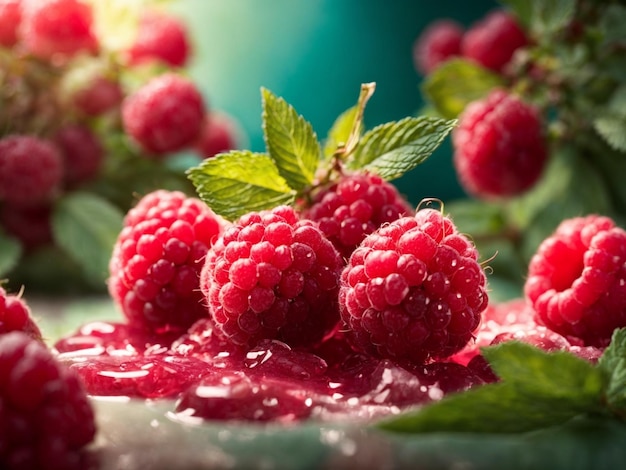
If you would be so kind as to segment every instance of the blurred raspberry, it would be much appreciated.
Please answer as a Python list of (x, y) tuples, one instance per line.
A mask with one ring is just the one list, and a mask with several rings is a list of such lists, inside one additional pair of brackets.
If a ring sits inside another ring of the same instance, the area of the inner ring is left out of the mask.
[(21, 6), (22, 0), (0, 0), (0, 46), (9, 47), (13, 47), (18, 41), (18, 31), (22, 18), (22, 8)]
[(125, 131), (143, 147), (148, 151), (158, 155), (183, 149), (192, 145), (199, 136), (205, 113), (205, 107), (202, 96), (194, 83), (182, 76), (171, 73), (166, 73), (151, 80), (125, 99), (122, 105), (122, 118)]
[(94, 439), (96, 431), (94, 414), (87, 396), (78, 377), (59, 363), (44, 345), (21, 332), (12, 332), (0, 336), (0, 424), (3, 434), (0, 449), (0, 467), (9, 470), (28, 469), (81, 470), (85, 468), (86, 456), (82, 450)]
[(9, 135), (0, 139), (0, 201), (16, 205), (37, 205), (51, 200), (56, 194), (61, 184), (63, 173), (63, 167), (62, 158), (56, 146), (49, 141), (28, 135)]
[(480, 323), (481, 314), (488, 304), (485, 275), (477, 260), (478, 254), (472, 243), (463, 235), (459, 233), (451, 220), (433, 209), (422, 209), (413, 217), (403, 217), (384, 226), (366, 237), (352, 255), (342, 274), (339, 298), (341, 315), (350, 340), (355, 347), (366, 353), (404, 363), (425, 364), (431, 360), (449, 357), (467, 344)]
[(159, 11), (151, 10), (143, 13), (140, 19), (136, 38), (128, 51), (130, 65), (135, 65), (152, 61), (160, 61), (172, 67), (183, 67), (187, 62), (190, 55), (191, 46), (186, 27), (184, 23), (169, 14)]
[(98, 137), (87, 127), (81, 124), (73, 123), (65, 126), (58, 130), (54, 137), (54, 141), (60, 150), (64, 161), (64, 166), (65, 170), (64, 177), (66, 184), (71, 187), (93, 179), (98, 175), (105, 157), (104, 150)]
[(238, 129), (237, 124), (233, 118), (222, 112), (211, 112), (206, 115), (200, 135), (194, 146), (196, 151), (204, 158), (210, 158), (221, 152), (226, 152), (238, 148)]
[(464, 31), (461, 25), (454, 21), (447, 19), (443, 19), (434, 22), (429, 25), (414, 42), (413, 47), (413, 59), (416, 70), (424, 75), (430, 74), (433, 70), (443, 62), (453, 57), (460, 55), (461, 45)]
[(454, 165), (460, 182), (467, 192), (477, 197), (486, 199), (518, 195), (533, 186), (542, 174), (547, 158), (547, 144), (544, 136), (541, 118), (534, 108), (517, 97), (501, 89), (495, 89), (486, 98), (470, 103), (459, 117), (459, 126), (453, 131), (452, 138), (454, 149)]
[(82, 51), (97, 52), (98, 48), (97, 40), (92, 29), (93, 25), (93, 14), (91, 4), (78, 0), (23, 0), (23, 19), (20, 32), (22, 40), (27, 51), (37, 56), (48, 59), (57, 55), (72, 56)]
[(223, 220), (217, 216), (199, 199), (187, 197), (182, 192), (158, 190), (145, 196), (127, 213), (122, 230), (117, 239), (110, 262), (110, 276), (108, 285), (111, 296), (121, 309), (131, 324), (157, 332), (172, 330), (185, 331), (197, 320), (208, 315), (199, 286), (199, 276), (207, 250), (223, 229)]
[(626, 326), (626, 231), (619, 227), (608, 217), (593, 214), (583, 217), (578, 217), (564, 220), (557, 228), (554, 233), (542, 242), (529, 264), (527, 280), (524, 287), (526, 296), (535, 308), (539, 321), (561, 335), (582, 339), (585, 346), (603, 347), (609, 344), (614, 329)]
[(516, 50), (528, 44), (528, 39), (525, 32), (518, 23), (514, 16), (504, 10), (496, 10), (486, 16), (466, 31), (461, 44), (461, 55), (497, 72), (502, 72), (513, 56)]
[(73, 98), (75, 106), (83, 113), (89, 116), (98, 116), (106, 112), (116, 109), (123, 99), (123, 91), (120, 84), (115, 80), (100, 76), (101, 77), (94, 77), (87, 85), (76, 92)]
[(6, 233), (13, 236), (18, 239), (26, 250), (31, 250), (52, 242), (53, 238), (51, 222), (52, 206), (48, 204), (22, 207), (9, 204), (4, 204), (0, 206), (0, 225)]

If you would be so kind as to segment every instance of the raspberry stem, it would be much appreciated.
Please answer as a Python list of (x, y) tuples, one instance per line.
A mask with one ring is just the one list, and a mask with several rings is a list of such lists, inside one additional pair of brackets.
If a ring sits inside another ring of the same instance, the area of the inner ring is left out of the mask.
[(354, 120), (352, 128), (346, 143), (340, 143), (332, 157), (336, 160), (344, 160), (348, 158), (355, 149), (359, 141), (360, 135), (360, 129), (362, 124), (365, 107), (375, 90), (376, 84), (375, 82), (371, 82), (362, 84), (357, 104), (357, 113)]

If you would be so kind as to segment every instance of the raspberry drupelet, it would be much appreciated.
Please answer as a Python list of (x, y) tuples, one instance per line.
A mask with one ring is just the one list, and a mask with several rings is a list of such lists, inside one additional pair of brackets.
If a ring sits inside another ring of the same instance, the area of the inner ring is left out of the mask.
[(354, 252), (341, 276), (340, 299), (340, 312), (349, 340), (356, 348), (371, 355), (413, 364), (423, 364), (435, 359), (446, 358), (463, 348), (470, 340), (480, 321), (482, 312), (487, 306), (486, 277), (478, 261), (478, 252), (470, 241), (458, 231), (450, 219), (434, 209), (421, 209), (412, 217), (403, 217), (381, 228), (368, 236)]
[(96, 427), (93, 410), (80, 380), (77, 375), (56, 361), (51, 352), (42, 343), (21, 332), (15, 331), (0, 336), (0, 424), (2, 431), (0, 450), (0, 467), (9, 470), (27, 469), (38, 470), (81, 470), (87, 467), (87, 454), (81, 451), (95, 438)]
[(277, 339), (295, 347), (314, 345), (335, 329), (339, 320), (337, 301), (338, 284), (343, 262), (336, 249), (312, 221), (299, 219), (294, 209), (287, 206), (278, 206), (270, 211), (252, 212), (243, 216), (224, 232), (209, 251), (202, 273), (201, 285), (213, 319), (221, 332), (235, 344), (253, 346), (261, 339)]
[(197, 319), (208, 316), (199, 287), (199, 274), (208, 249), (224, 228), (225, 222), (199, 199), (189, 197), (178, 191), (157, 190), (145, 196), (126, 215), (124, 226), (116, 241), (110, 263), (109, 291), (131, 324), (157, 332), (171, 330), (186, 331)]
[(526, 296), (533, 305), (538, 317), (538, 321), (563, 336), (582, 339), (586, 346), (604, 347), (609, 344), (614, 329), (626, 326), (626, 231), (619, 227), (609, 217), (593, 214), (564, 220), (550, 237), (543, 241), (529, 263), (528, 277), (524, 287)]
[(543, 130), (542, 120), (536, 109), (519, 98), (502, 89), (495, 89), (486, 98), (470, 103), (460, 116), (458, 127), (454, 129), (452, 136), (454, 151), (453, 160), (459, 181), (467, 192), (481, 199), (491, 199), (515, 196), (531, 188), (542, 174), (547, 158), (547, 145)]
[(358, 172), (345, 175), (337, 182), (317, 193), (310, 207), (303, 210), (303, 217), (317, 222), (327, 238), (334, 244), (344, 258), (348, 259), (354, 250), (364, 238), (384, 224), (405, 216), (412, 215), (414, 211), (410, 204), (399, 193), (396, 187), (376, 174)]
[(194, 83), (183, 76), (168, 72), (152, 79), (132, 94), (126, 97), (122, 104), (122, 119), (125, 132), (130, 136), (147, 151), (155, 155), (160, 155), (181, 150), (194, 144), (200, 133), (206, 110), (202, 95)]

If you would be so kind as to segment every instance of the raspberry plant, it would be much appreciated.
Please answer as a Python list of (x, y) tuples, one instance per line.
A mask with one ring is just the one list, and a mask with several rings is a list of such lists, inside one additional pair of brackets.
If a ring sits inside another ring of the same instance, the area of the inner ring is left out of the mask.
[[(618, 1), (565, 0), (560, 2), (503, 0), (501, 7), (464, 31), (458, 47), (446, 49), (445, 55), (437, 38), (446, 34), (426, 31), (416, 41), (414, 60), (418, 70), (427, 70), (421, 88), (429, 109), (434, 115), (460, 120), (453, 139), (454, 157), (458, 179), (471, 197), (446, 206), (461, 230), (470, 233), (482, 253), (498, 253), (492, 264), (496, 277), (512, 283), (512, 295), (519, 294), (528, 263), (541, 241), (548, 237), (563, 219), (595, 213), (611, 217), (621, 226), (626, 220), (626, 195), (622, 179), (625, 170), (626, 80), (624, 65), (626, 6)], [(508, 96), (537, 113), (540, 129), (530, 136), (528, 118), (523, 120), (519, 111), (489, 108), (489, 96), (497, 93)], [(470, 157), (483, 165), (467, 166)], [(544, 151), (547, 155), (544, 164), (540, 156)], [(519, 166), (523, 160), (528, 167)]]
[[(124, 215), (138, 198), (156, 189), (179, 190), (191, 195), (195, 192), (183, 171), (215, 153), (211, 126), (213, 109), (187, 75), (187, 67), (194, 53), (187, 25), (173, 14), (166, 0), (144, 0), (129, 2), (118, 0), (39, 0), (35, 1), (8, 1), (0, 3), (0, 222), (0, 279), (7, 278), (15, 291), (22, 285), (51, 292), (104, 291), (109, 257)], [(220, 126), (218, 150), (236, 148), (239, 137), (235, 125), (226, 130)], [(160, 98), (168, 94), (167, 103)]]

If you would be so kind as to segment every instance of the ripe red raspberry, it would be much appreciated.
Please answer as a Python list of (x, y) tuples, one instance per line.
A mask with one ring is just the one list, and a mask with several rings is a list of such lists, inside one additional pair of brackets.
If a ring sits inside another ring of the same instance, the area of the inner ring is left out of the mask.
[(51, 200), (59, 188), (62, 180), (63, 170), (61, 155), (55, 145), (48, 141), (36, 137), (25, 135), (11, 135), (0, 139), (0, 201), (22, 206), (39, 204)]
[(207, 250), (223, 228), (223, 220), (216, 215), (200, 200), (188, 197), (177, 191), (157, 190), (145, 196), (126, 215), (124, 226), (117, 239), (110, 262), (109, 291), (131, 324), (158, 332), (170, 330), (187, 330), (197, 319), (208, 316), (199, 287), (199, 275)]
[(92, 29), (93, 23), (93, 12), (90, 4), (79, 0), (28, 0), (23, 2), (23, 17), (20, 34), (26, 50), (37, 56), (48, 59), (52, 58), (57, 55), (72, 56), (82, 51), (96, 52), (98, 48), (97, 40)]
[(480, 322), (482, 312), (488, 304), (485, 274), (477, 261), (478, 253), (472, 243), (463, 235), (459, 233), (450, 219), (434, 209), (422, 209), (413, 217), (404, 217), (384, 226), (368, 236), (354, 252), (341, 276), (340, 301), (340, 314), (349, 332), (348, 338), (356, 348), (372, 355), (415, 364), (424, 364), (433, 359), (446, 358), (463, 348), (469, 341)]
[(132, 45), (128, 51), (129, 64), (135, 65), (152, 61), (161, 61), (166, 64), (175, 67), (183, 67), (189, 58), (191, 47), (186, 27), (179, 19), (163, 12), (151, 10), (143, 13), (139, 21), (137, 35)]
[(453, 131), (454, 163), (460, 183), (469, 193), (484, 199), (513, 196), (521, 193), (533, 186), (541, 175), (547, 159), (547, 145), (544, 137), (541, 118), (535, 109), (520, 99), (501, 89), (495, 89), (484, 99), (470, 103), (461, 115), (458, 127)]
[(303, 211), (303, 217), (316, 221), (325, 235), (335, 246), (346, 260), (363, 239), (384, 224), (405, 216), (413, 214), (413, 209), (407, 201), (402, 197), (394, 186), (377, 175), (369, 173), (354, 173), (345, 176), (339, 181), (317, 193), (310, 207)]
[(515, 51), (528, 44), (528, 37), (513, 15), (503, 10), (496, 10), (471, 27), (464, 35), (461, 45), (461, 55), (497, 72), (501, 72), (510, 61)]
[(105, 77), (100, 76), (93, 78), (83, 87), (78, 90), (73, 97), (74, 105), (83, 113), (89, 116), (98, 116), (117, 108), (123, 99), (123, 91), (119, 82)]
[(542, 242), (529, 264), (527, 280), (524, 287), (526, 296), (533, 305), (540, 321), (554, 331), (564, 336), (582, 339), (585, 345), (600, 347), (608, 345), (614, 329), (626, 326), (626, 231), (616, 226), (610, 218), (594, 214), (588, 216), (566, 219), (558, 226), (553, 234)]
[(105, 156), (103, 147), (98, 137), (87, 127), (81, 124), (68, 124), (57, 131), (54, 137), (54, 141), (60, 150), (64, 161), (64, 169), (65, 167), (64, 179), (67, 185), (71, 187), (84, 182), (91, 180), (97, 176), (102, 165)]
[(0, 425), (3, 432), (0, 450), (0, 467), (8, 470), (27, 469), (59, 469), (78, 470), (84, 468), (86, 457), (82, 449), (92, 441), (95, 435), (95, 425), (94, 414), (79, 378), (72, 372), (57, 362), (52, 354), (41, 342), (34, 340), (22, 332), (12, 332), (0, 337)]
[(8, 294), (4, 288), (0, 287), (0, 336), (13, 331), (20, 331), (26, 334), (30, 337), (39, 341), (43, 341), (40, 329), (33, 319), (30, 309), (26, 302), (21, 296)]
[(235, 344), (252, 346), (261, 339), (278, 339), (292, 346), (314, 345), (334, 330), (339, 320), (337, 303), (338, 281), (343, 262), (338, 252), (313, 222), (299, 219), (293, 208), (280, 206), (270, 211), (253, 212), (243, 216), (218, 239), (209, 252), (202, 273), (201, 288), (205, 295), (212, 317), (220, 331)]
[(212, 112), (207, 114), (199, 137), (194, 146), (196, 151), (204, 158), (210, 158), (221, 152), (226, 152), (238, 148), (239, 129), (234, 119), (224, 113), (218, 112)]
[(9, 47), (13, 47), (18, 41), (18, 30), (22, 17), (22, 11), (21, 6), (22, 0), (2, 0), (0, 3), (0, 46)]
[(179, 75), (171, 73), (166, 73), (151, 80), (134, 93), (126, 98), (122, 105), (122, 116), (124, 128), (127, 133), (149, 152), (160, 154), (177, 151), (193, 144), (197, 138), (200, 132), (205, 113), (205, 107), (202, 96), (193, 82)]
[(0, 226), (8, 234), (18, 239), (26, 250), (31, 250), (49, 243), (53, 241), (52, 227), (51, 222), (52, 206), (48, 204), (22, 207), (9, 204), (4, 204), (0, 206)]
[(457, 22), (446, 19), (432, 22), (418, 37), (413, 44), (413, 59), (416, 70), (424, 75), (430, 74), (433, 70), (443, 62), (455, 56), (460, 55), (461, 46), (464, 30)]

